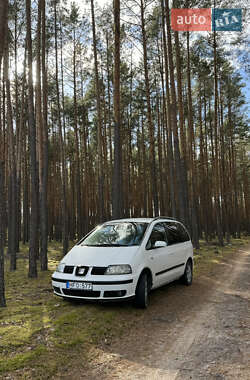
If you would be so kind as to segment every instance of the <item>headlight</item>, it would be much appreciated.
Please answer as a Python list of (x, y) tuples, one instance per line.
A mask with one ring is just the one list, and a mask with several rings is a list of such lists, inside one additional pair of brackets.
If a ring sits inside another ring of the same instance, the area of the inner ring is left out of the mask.
[(63, 273), (64, 271), (65, 264), (63, 263), (59, 263), (59, 264), (56, 269), (56, 273), (57, 272)]
[(132, 273), (132, 269), (130, 265), (124, 264), (120, 265), (111, 265), (106, 269), (105, 274), (109, 275), (113, 275), (128, 274)]

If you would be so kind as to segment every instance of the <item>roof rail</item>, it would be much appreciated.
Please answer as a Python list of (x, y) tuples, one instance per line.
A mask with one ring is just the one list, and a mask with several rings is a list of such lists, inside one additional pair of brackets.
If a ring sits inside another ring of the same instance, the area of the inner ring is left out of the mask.
[(175, 220), (177, 219), (173, 217), (163, 216), (158, 216), (154, 218), (153, 218), (152, 222), (153, 221), (160, 219), (166, 219)]

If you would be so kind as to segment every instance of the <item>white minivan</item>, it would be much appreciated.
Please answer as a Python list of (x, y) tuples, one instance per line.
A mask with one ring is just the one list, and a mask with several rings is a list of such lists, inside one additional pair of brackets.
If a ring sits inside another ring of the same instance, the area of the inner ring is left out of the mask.
[(191, 285), (193, 274), (193, 247), (188, 233), (184, 225), (171, 217), (157, 217), (155, 218), (133, 218), (114, 220), (99, 225), (82, 239), (65, 255), (52, 276), (52, 286), (56, 295), (70, 299), (84, 299), (105, 301), (127, 299), (134, 297), (137, 307), (147, 308), (149, 291), (180, 278), (187, 285)]

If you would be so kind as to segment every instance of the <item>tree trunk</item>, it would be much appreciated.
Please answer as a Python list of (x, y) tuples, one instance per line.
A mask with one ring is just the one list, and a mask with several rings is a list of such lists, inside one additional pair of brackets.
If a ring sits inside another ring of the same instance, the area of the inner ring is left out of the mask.
[(63, 257), (68, 251), (68, 244), (69, 246), (68, 237), (68, 220), (66, 186), (66, 172), (65, 153), (64, 140), (63, 136), (62, 123), (61, 115), (60, 94), (59, 88), (58, 69), (58, 52), (57, 29), (57, 7), (55, 1), (54, 6), (54, 25), (55, 45), (56, 71), (56, 89), (57, 109), (58, 123), (59, 131), (60, 151), (62, 168), (61, 169), (62, 196), (62, 231), (63, 253)]
[(42, 180), (43, 162), (43, 135), (42, 114), (41, 91), (41, 10), (42, 12), (41, 5), (41, 0), (38, 3), (38, 14), (37, 23), (36, 46), (36, 81), (35, 85), (36, 113), (36, 118), (37, 140), (37, 153), (39, 164), (39, 189), (41, 189)]
[(2, 62), (2, 58), (4, 53), (5, 44), (6, 32), (6, 23), (8, 16), (8, 0), (1, 0), (0, 5), (0, 63)]
[(143, 46), (143, 61), (144, 67), (145, 87), (146, 91), (147, 111), (147, 117), (149, 133), (150, 150), (149, 155), (150, 153), (150, 185), (151, 195), (153, 199), (153, 214), (158, 217), (159, 213), (159, 209), (158, 190), (156, 173), (155, 150), (155, 143), (154, 128), (152, 119), (152, 115), (150, 93), (150, 88), (148, 66), (147, 43), (146, 31), (145, 26), (145, 14), (144, 0), (141, 0), (140, 6), (141, 16), (141, 27)]
[[(10, 270), (12, 271), (16, 270), (16, 250), (17, 244), (16, 242), (18, 237), (17, 234), (17, 211), (16, 184), (17, 186), (16, 177), (16, 166), (15, 147), (13, 125), (12, 105), (10, 88), (9, 71), (8, 69), (9, 65), (9, 49), (8, 38), (6, 38), (6, 44), (4, 58), (4, 77), (6, 90), (7, 108), (7, 116), (8, 138), (8, 164), (9, 169), (8, 188), (8, 253), (10, 256)], [(7, 23), (6, 26), (7, 29)], [(7, 37), (7, 31), (6, 34)]]
[(19, 252), (19, 243), (21, 235), (20, 233), (21, 231), (21, 179), (20, 175), (21, 171), (20, 172), (21, 162), (21, 155), (18, 156), (18, 153), (21, 153), (21, 142), (20, 140), (22, 131), (21, 129), (20, 118), (21, 120), (20, 112), (19, 89), (18, 83), (17, 62), (18, 57), (17, 56), (18, 50), (17, 46), (18, 40), (18, 12), (17, 1), (15, 0), (14, 5), (14, 13), (15, 11), (14, 20), (14, 56), (15, 78), (15, 110), (16, 132), (16, 153), (17, 157), (16, 166), (16, 221), (16, 252)]
[(41, 191), (40, 202), (40, 229), (41, 237), (40, 260), (40, 266), (43, 271), (48, 269), (48, 260), (47, 256), (48, 242), (48, 204), (47, 200), (48, 184), (48, 136), (47, 113), (47, 78), (46, 55), (46, 21), (45, 0), (41, 0), (42, 24), (42, 91), (43, 102), (42, 113), (42, 125), (43, 129), (42, 136), (42, 170)]
[(163, 35), (163, 46), (164, 58), (165, 76), (166, 98), (166, 103), (167, 104), (163, 103), (163, 112), (165, 115), (165, 119), (167, 134), (167, 151), (168, 165), (169, 183), (171, 212), (172, 216), (176, 218), (176, 207), (175, 194), (174, 171), (174, 160), (173, 156), (172, 133), (172, 129), (170, 113), (170, 98), (169, 81), (168, 58), (167, 47), (165, 27), (165, 13), (164, 0), (161, 0), (162, 15)]
[(189, 154), (190, 167), (191, 187), (191, 213), (192, 235), (192, 240), (195, 248), (199, 250), (199, 238), (198, 225), (197, 198), (198, 200), (196, 184), (197, 174), (196, 166), (195, 147), (194, 134), (193, 111), (192, 99), (191, 86), (191, 78), (190, 59), (189, 36), (189, 32), (187, 32), (187, 62), (188, 96), (188, 118), (189, 140), (189, 149), (190, 147)]
[(81, 192), (81, 176), (80, 165), (79, 142), (78, 124), (77, 107), (77, 94), (76, 71), (76, 47), (75, 28), (73, 31), (73, 73), (74, 91), (73, 95), (74, 101), (74, 128), (75, 138), (76, 170), (77, 171), (76, 176), (76, 197), (77, 205), (76, 209), (77, 213), (77, 237), (79, 240), (82, 235), (83, 231), (82, 210)]
[(177, 186), (178, 204), (179, 208), (179, 217), (182, 222), (187, 223), (188, 221), (188, 215), (186, 215), (185, 199), (187, 199), (188, 190), (185, 185), (185, 181), (182, 175), (183, 169), (184, 169), (181, 164), (181, 158), (180, 153), (178, 132), (177, 115), (177, 111), (176, 93), (175, 86), (174, 69), (172, 47), (171, 34), (170, 21), (169, 17), (170, 13), (169, 6), (169, 2), (170, 1), (166, 0), (166, 16), (167, 34), (168, 54), (168, 58), (170, 79), (171, 101), (170, 113), (171, 115), (171, 121), (173, 128), (174, 152), (175, 168), (176, 172)]
[(112, 173), (113, 163), (113, 158), (112, 139), (112, 130), (111, 111), (111, 99), (110, 82), (111, 78), (110, 77), (110, 61), (109, 54), (110, 56), (109, 47), (109, 36), (107, 32), (106, 37), (106, 55), (107, 75), (107, 85), (108, 105), (108, 144), (109, 148), (110, 164), (110, 173)]
[(226, 159), (225, 138), (225, 130), (223, 113), (224, 109), (223, 95), (222, 91), (222, 87), (220, 84), (220, 97), (219, 95), (220, 103), (220, 119), (219, 138), (221, 150), (221, 191), (222, 211), (223, 219), (222, 217), (223, 227), (223, 235), (225, 235), (227, 243), (230, 243), (229, 220), (229, 215), (228, 192), (228, 175)]
[(113, 194), (112, 199), (112, 217), (116, 219), (122, 217), (124, 212), (123, 209), (123, 177), (122, 172), (123, 168), (122, 161), (121, 127), (120, 104), (120, 0), (114, 0), (114, 7), (113, 11), (114, 17), (114, 37), (115, 41), (114, 50), (114, 72), (113, 76), (114, 86), (114, 93), (113, 97), (114, 107), (114, 166), (113, 177), (112, 190)]
[(104, 180), (103, 175), (104, 177), (103, 166), (103, 158), (102, 135), (102, 126), (101, 103), (100, 92), (99, 79), (98, 64), (97, 53), (96, 40), (95, 23), (94, 4), (93, 0), (91, 0), (92, 29), (93, 39), (94, 64), (95, 70), (95, 86), (97, 109), (97, 168), (98, 190), (98, 199), (97, 203), (98, 207), (98, 216), (99, 222), (103, 222), (104, 216), (104, 200), (103, 196), (104, 188)]
[(214, 30), (213, 40), (214, 72), (214, 130), (215, 152), (215, 160), (214, 164), (215, 168), (215, 195), (216, 217), (216, 221), (217, 233), (219, 245), (223, 246), (224, 245), (223, 241), (222, 224), (221, 212), (220, 193), (219, 167), (219, 163), (218, 142), (218, 84), (217, 65), (217, 61), (216, 38), (216, 33)]
[[(176, 68), (177, 74), (177, 82), (178, 102), (179, 120), (180, 132), (181, 154), (181, 168), (182, 172), (181, 175), (183, 179), (185, 188), (188, 189), (187, 166), (188, 162), (187, 155), (187, 146), (185, 126), (184, 115), (184, 110), (182, 92), (183, 88), (182, 75), (182, 65), (180, 48), (179, 39), (179, 34), (176, 30), (174, 33), (175, 43)], [(186, 226), (190, 229), (189, 206), (188, 191), (183, 192), (185, 209), (186, 221)]]
[(31, 25), (31, 7), (30, 0), (26, 0), (26, 21), (27, 33), (26, 37), (27, 41), (28, 63), (28, 107), (29, 139), (30, 161), (31, 183), (31, 204), (30, 227), (30, 236), (29, 259), (29, 277), (37, 277), (37, 266), (36, 262), (38, 255), (38, 179), (37, 170), (36, 145), (36, 128), (34, 112), (33, 95), (32, 55)]
[(5, 290), (4, 269), (4, 243), (5, 237), (4, 218), (4, 210), (6, 206), (4, 200), (5, 200), (4, 187), (4, 162), (0, 160), (0, 307), (5, 307), (6, 305), (5, 294)]

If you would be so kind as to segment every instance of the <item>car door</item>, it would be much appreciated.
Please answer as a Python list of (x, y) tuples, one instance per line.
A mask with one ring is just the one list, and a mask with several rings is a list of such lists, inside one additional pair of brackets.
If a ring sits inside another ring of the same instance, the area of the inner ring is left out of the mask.
[[(174, 264), (174, 257), (169, 250), (166, 239), (166, 230), (163, 223), (156, 223), (153, 227), (150, 236), (146, 245), (146, 254), (148, 258), (148, 262), (153, 275), (153, 288), (163, 285), (163, 284), (171, 281), (171, 274), (169, 270)], [(155, 247), (154, 245), (156, 241), (164, 241), (167, 245), (163, 247)]]

